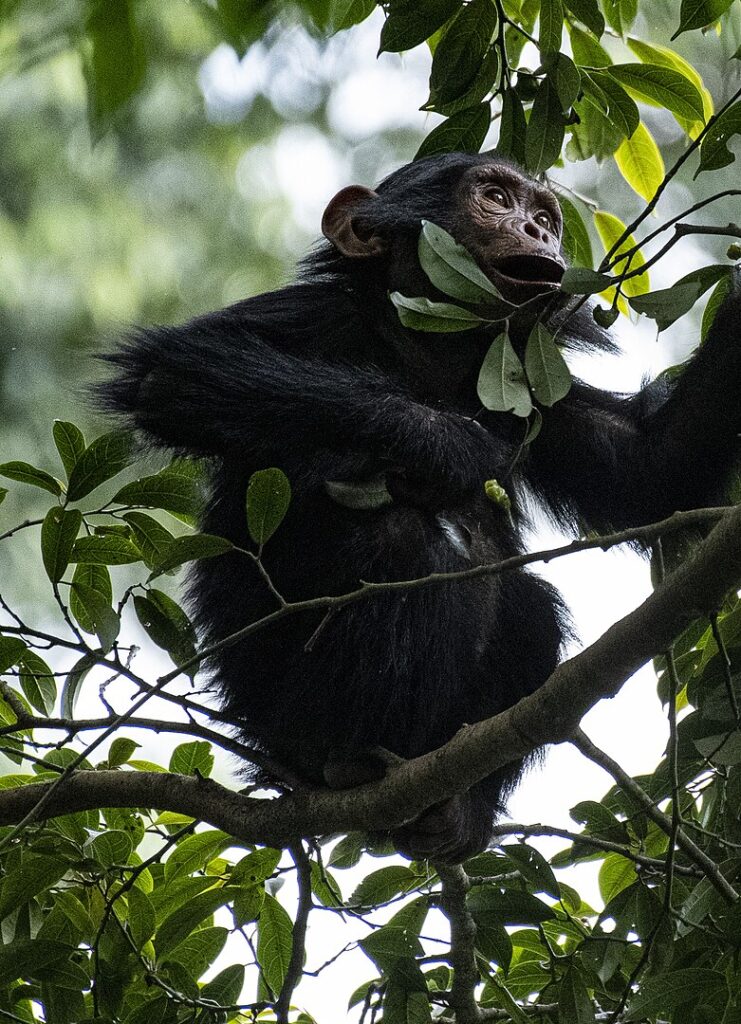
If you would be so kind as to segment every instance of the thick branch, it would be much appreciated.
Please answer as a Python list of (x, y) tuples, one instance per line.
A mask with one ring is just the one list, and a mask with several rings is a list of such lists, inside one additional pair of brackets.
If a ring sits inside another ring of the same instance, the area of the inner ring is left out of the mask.
[[(145, 806), (188, 814), (246, 840), (280, 847), (306, 837), (341, 831), (393, 828), (407, 822), (431, 805), (465, 790), (503, 765), (519, 758), (544, 744), (568, 740), (576, 731), (585, 712), (601, 698), (611, 697), (643, 663), (664, 650), (692, 619), (718, 608), (726, 594), (741, 583), (741, 511), (740, 507), (727, 514), (698, 549), (694, 557), (635, 610), (611, 627), (596, 643), (560, 666), (541, 689), (497, 717), (467, 726), (441, 748), (416, 759), (395, 765), (383, 780), (346, 791), (307, 790), (271, 800), (243, 796), (205, 779), (167, 774), (113, 771), (79, 771), (58, 786), (39, 815), (44, 818), (101, 806)], [(0, 792), (0, 824), (19, 822), (49, 790), (53, 783), (38, 783)]]
[(442, 884), (440, 908), (449, 921), (450, 929), (451, 965), (454, 971), (450, 1005), (454, 1011), (457, 1024), (478, 1024), (481, 1016), (475, 995), (475, 988), (479, 981), (475, 950), (476, 925), (466, 903), (466, 896), (471, 884), (462, 866), (435, 865)]

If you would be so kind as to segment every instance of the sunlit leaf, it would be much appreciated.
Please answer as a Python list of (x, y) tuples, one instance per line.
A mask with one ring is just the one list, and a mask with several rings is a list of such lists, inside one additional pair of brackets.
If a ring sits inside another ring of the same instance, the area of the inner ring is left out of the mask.
[[(613, 214), (605, 211), (597, 211), (594, 216), (594, 223), (607, 252), (611, 250), (625, 231), (625, 226), (622, 221)], [(622, 290), (626, 296), (633, 296), (641, 294), (649, 290), (650, 284), (648, 272), (643, 272), (623, 282)], [(612, 269), (613, 274), (617, 275), (628, 269), (632, 271), (638, 270), (645, 264), (645, 260), (639, 248), (634, 254), (627, 259), (618, 259)], [(611, 256), (612, 261), (635, 246), (635, 238), (630, 234), (620, 245), (616, 252)], [(625, 265), (629, 262), (629, 268)]]
[(646, 126), (641, 122), (630, 137), (624, 139), (614, 154), (614, 158), (623, 177), (635, 192), (647, 201), (651, 200), (664, 179), (665, 171), (663, 160), (659, 148)]

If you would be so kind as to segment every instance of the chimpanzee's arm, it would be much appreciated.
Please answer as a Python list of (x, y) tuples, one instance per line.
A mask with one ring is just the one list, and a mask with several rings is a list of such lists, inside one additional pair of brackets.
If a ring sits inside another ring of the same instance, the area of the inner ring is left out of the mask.
[(236, 457), (248, 465), (277, 464), (306, 480), (315, 465), (317, 478), (327, 471), (317, 453), (329, 452), (334, 476), (374, 459), (408, 469), (413, 473), (458, 491), (480, 489), (487, 473), (494, 475), (502, 460), (499, 440), (463, 416), (434, 410), (411, 397), (400, 382), (375, 369), (295, 354), (267, 341), (239, 324), (238, 317), (215, 313), (182, 326), (142, 330), (132, 335), (107, 361), (117, 368), (115, 376), (98, 389), (100, 405), (119, 415), (158, 444), (190, 454)]
[(570, 395), (550, 410), (545, 410), (543, 429), (533, 443), (526, 475), (537, 491), (562, 521), (582, 517), (592, 528), (622, 528), (659, 519), (677, 510), (703, 506), (721, 501), (741, 451), (741, 282), (736, 274), (732, 293), (721, 307), (706, 340), (676, 381), (657, 380), (629, 399), (575, 383)]

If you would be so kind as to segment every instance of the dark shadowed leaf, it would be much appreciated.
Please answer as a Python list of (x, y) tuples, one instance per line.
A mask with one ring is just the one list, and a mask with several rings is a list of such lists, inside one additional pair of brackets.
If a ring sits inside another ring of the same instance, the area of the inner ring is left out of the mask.
[(226, 1006), (238, 1003), (245, 979), (245, 968), (238, 964), (232, 964), (220, 972), (201, 989), (200, 998), (211, 1000), (222, 1006)]
[(507, 889), (503, 890), (492, 887), (474, 886), (471, 891), (468, 902), (476, 918), (503, 925), (535, 925), (556, 917), (555, 911), (545, 903), (529, 893)]
[(531, 389), (537, 401), (549, 407), (567, 395), (571, 386), (571, 374), (561, 353), (554, 341), (551, 332), (541, 323), (537, 323), (529, 336), (525, 353), (525, 371)]
[(556, 899), (560, 898), (560, 891), (558, 883), (550, 866), (541, 853), (532, 847), (524, 844), (502, 846), (503, 850), (535, 892), (543, 892)]
[(398, 292), (392, 292), (389, 296), (399, 315), (400, 320), (404, 326), (414, 330), (442, 333), (452, 333), (465, 331), (476, 327), (485, 322), (481, 317), (470, 311), (452, 304), (433, 302), (426, 298), (409, 298)]
[(487, 303), (493, 297), (501, 301), (501, 294), (492, 282), (485, 275), (468, 251), (460, 244), (444, 229), (428, 221), (423, 221), (418, 246), (418, 254), (422, 268), (433, 285), (441, 291), (452, 298), (471, 303)]
[(35, 940), (27, 940), (23, 939), (0, 947), (0, 983), (7, 984), (36, 970), (68, 959), (72, 951), (71, 947), (65, 944), (41, 939)]
[(563, 217), (563, 248), (570, 262), (588, 269), (593, 265), (593, 257), (591, 243), (588, 232), (581, 215), (574, 203), (562, 196), (557, 196)]
[(70, 476), (68, 490), (68, 498), (73, 501), (84, 497), (101, 484), (116, 475), (129, 465), (134, 459), (133, 435), (128, 431), (112, 431), (94, 440), (85, 450), (79, 458)]
[(718, 994), (723, 997), (724, 1003), (727, 995), (727, 984), (722, 972), (701, 968), (685, 967), (681, 969), (665, 973), (657, 977), (644, 979), (640, 988), (629, 1001), (627, 1010), (630, 1016), (638, 1019), (670, 1014), (674, 1008), (681, 1006), (690, 1006), (698, 1003), (705, 995)]
[(5, 874), (0, 895), (0, 921), (16, 909), (26, 904), (30, 899), (58, 881), (69, 867), (62, 858), (25, 854), (19, 867)]
[(440, 153), (455, 152), (478, 152), (483, 144), (491, 122), (491, 111), (489, 103), (485, 102), (459, 111), (440, 124), (425, 138), (414, 157), (415, 160)]
[(163, 560), (155, 569), (155, 574), (161, 574), (177, 567), (189, 561), (218, 556), (232, 550), (233, 546), (230, 541), (218, 536), (207, 534), (194, 534), (175, 538), (167, 551)]
[(81, 563), (76, 566), (72, 581), (73, 586), (70, 593), (70, 609), (74, 617), (83, 631), (91, 634), (96, 632), (94, 621), (88, 613), (84, 605), (79, 599), (74, 588), (74, 584), (80, 584), (95, 591), (110, 605), (113, 595), (110, 574), (106, 566)]
[(459, 0), (427, 0), (423, 4), (417, 0), (398, 0), (390, 5), (386, 21), (381, 31), (380, 44), (380, 51), (398, 52), (413, 48), (426, 40), (452, 16), (459, 8)]
[(741, 135), (741, 102), (737, 102), (721, 115), (718, 119), (708, 130), (702, 141), (700, 151), (700, 163), (696, 174), (709, 170), (720, 169), (734, 162), (735, 157), (728, 148), (728, 142), (733, 136)]
[(86, 27), (86, 46), (84, 68), (88, 91), (89, 113), (92, 124), (99, 131), (106, 127), (115, 113), (129, 100), (142, 83), (146, 68), (146, 61), (143, 43), (134, 20), (132, 6), (128, 0), (117, 0), (113, 5), (104, 0), (89, 0)]
[(78, 660), (68, 674), (62, 691), (61, 708), (62, 717), (74, 718), (76, 700), (86, 675), (97, 663), (94, 656), (86, 654)]
[(525, 147), (525, 159), (528, 170), (533, 174), (537, 174), (549, 168), (560, 156), (565, 130), (564, 120), (558, 91), (550, 78), (546, 77), (542, 82), (535, 96), (529, 121)]
[(396, 865), (382, 868), (367, 875), (359, 884), (350, 898), (349, 903), (357, 906), (370, 907), (384, 903), (398, 895), (409, 891), (419, 884), (419, 876), (409, 868), (401, 865)]
[(607, 275), (599, 273), (586, 267), (575, 266), (566, 270), (561, 281), (561, 290), (569, 294), (582, 294), (587, 295), (600, 292), (611, 285), (612, 279)]
[(496, 149), (498, 154), (510, 156), (519, 163), (525, 164), (525, 149), (527, 133), (527, 125), (522, 102), (514, 89), (505, 89), (502, 95), (502, 104), (500, 124), (500, 132)]
[(81, 512), (76, 509), (63, 509), (59, 507), (52, 507), (46, 514), (41, 530), (41, 546), (43, 563), (50, 580), (57, 584), (62, 578), (72, 558), (76, 538), (82, 522)]
[(270, 468), (252, 473), (248, 483), (246, 495), (246, 513), (248, 530), (254, 543), (261, 546), (269, 540), (283, 521), (291, 501), (291, 485), (284, 472), (277, 468)]
[(141, 505), (165, 510), (169, 512), (189, 516), (197, 516), (202, 509), (204, 498), (204, 485), (200, 474), (186, 471), (187, 463), (179, 462), (153, 475), (140, 478), (125, 485), (115, 494), (113, 501), (125, 505)]
[(704, 311), (702, 320), (701, 331), (701, 341), (703, 344), (706, 339), (720, 307), (730, 291), (731, 287), (731, 278), (729, 277), (720, 281), (711, 294)]
[(497, 23), (496, 9), (491, 0), (472, 0), (467, 6), (461, 8), (459, 13), (449, 25), (434, 52), (430, 78), (431, 101), (437, 104), (450, 102), (465, 94), (474, 82), (490, 45)]
[(598, 38), (603, 34), (605, 26), (605, 21), (598, 5), (597, 0), (564, 0), (565, 7)]
[(631, 306), (636, 312), (644, 314), (655, 320), (660, 331), (665, 329), (690, 310), (703, 293), (719, 282), (730, 278), (732, 268), (727, 265), (711, 265), (692, 272), (684, 277), (668, 288), (634, 297), (629, 300)]
[(25, 643), (19, 637), (12, 637), (0, 636), (0, 673), (4, 673), (10, 668), (19, 663), (27, 650)]
[(560, 49), (564, 14), (561, 0), (541, 0), (540, 9), (539, 45), (541, 59), (550, 54), (557, 53)]
[(657, 65), (637, 63), (613, 65), (606, 69), (619, 83), (640, 99), (662, 106), (679, 116), (694, 120), (705, 118), (702, 97), (695, 85), (679, 72), (673, 69)]
[(72, 550), (70, 561), (100, 565), (118, 565), (134, 563), (142, 561), (142, 555), (138, 548), (126, 538), (118, 535), (97, 536), (83, 537), (76, 541)]
[(734, 0), (682, 0), (680, 12), (680, 23), (678, 29), (671, 38), (674, 39), (684, 32), (705, 27), (718, 20), (729, 8)]
[[(162, 591), (150, 589), (145, 596), (137, 594), (134, 598), (134, 608), (139, 621), (152, 641), (158, 646), (167, 651), (175, 664), (180, 666), (195, 655), (195, 632), (189, 619), (180, 606)], [(198, 668), (194, 666), (188, 674), (194, 675)]]
[(148, 568), (153, 569), (163, 561), (174, 538), (172, 533), (151, 516), (141, 512), (134, 511), (125, 514), (123, 518), (129, 524), (134, 539)]
[(0, 476), (41, 488), (57, 496), (61, 495), (62, 488), (59, 482), (52, 475), (25, 462), (16, 461), (0, 464)]
[(566, 972), (562, 981), (559, 994), (558, 1013), (559, 1024), (594, 1024), (595, 1018), (593, 1006), (585, 982), (577, 969), (572, 966)]
[(128, 894), (128, 921), (132, 936), (137, 949), (141, 948), (154, 934), (156, 923), (156, 916), (150, 898), (140, 889), (133, 885)]
[(512, 412), (518, 416), (525, 417), (529, 415), (533, 407), (524, 369), (507, 335), (503, 333), (497, 337), (490, 347), (483, 362), (478, 379), (477, 391), (482, 404), (488, 409), (499, 412)]
[(53, 427), (53, 437), (68, 478), (69, 478), (77, 462), (84, 451), (86, 446), (83, 434), (76, 425), (70, 422), (59, 420), (55, 420)]
[(76, 606), (84, 609), (83, 617), (87, 624), (92, 625), (93, 631), (98, 637), (101, 647), (105, 651), (109, 651), (117, 637), (120, 630), (120, 619), (107, 597), (100, 590), (88, 586), (79, 579), (71, 588), (76, 598)]
[(20, 665), (20, 684), (23, 692), (31, 705), (43, 714), (51, 714), (55, 704), (57, 692), (56, 681), (49, 666), (36, 652), (28, 650), (24, 653)]

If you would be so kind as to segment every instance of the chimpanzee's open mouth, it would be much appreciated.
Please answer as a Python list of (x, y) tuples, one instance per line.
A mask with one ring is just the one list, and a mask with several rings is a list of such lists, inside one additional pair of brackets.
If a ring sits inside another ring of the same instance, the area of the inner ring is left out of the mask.
[(555, 287), (559, 284), (564, 273), (564, 266), (555, 260), (547, 257), (533, 255), (508, 257), (496, 262), (495, 269), (502, 276), (518, 283), (523, 283), (543, 285)]

